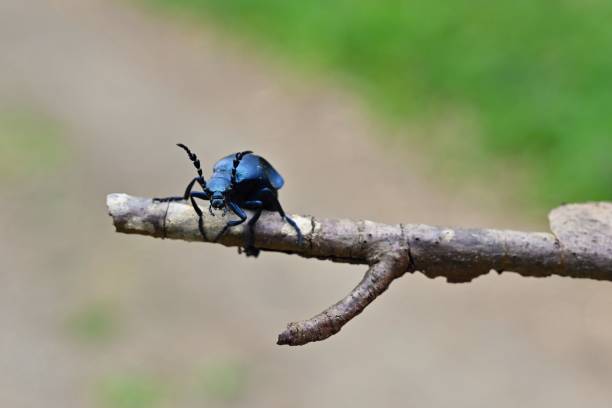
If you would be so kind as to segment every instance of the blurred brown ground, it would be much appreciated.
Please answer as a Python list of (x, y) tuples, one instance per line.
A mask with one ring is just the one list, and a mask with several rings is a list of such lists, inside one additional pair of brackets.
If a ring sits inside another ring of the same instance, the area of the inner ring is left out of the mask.
[(5, 183), (0, 194), (0, 407), (250, 407), (407, 406), (430, 407), (609, 407), (612, 403), (612, 287), (605, 283), (555, 278), (536, 280), (493, 274), (459, 286), (417, 275), (404, 277), (340, 334), (324, 342), (298, 348), (276, 347), (274, 338), (287, 322), (311, 316), (340, 298), (361, 278), (362, 268), (266, 253), (256, 260), (240, 257), (232, 249), (114, 234), (104, 203), (107, 192), (126, 192), (138, 195), (179, 194), (194, 171), (174, 142), (185, 142), (199, 154), (208, 172), (215, 158), (246, 147), (266, 156), (288, 180), (281, 198), (288, 212), (370, 219), (386, 222), (419, 222), (449, 225), (541, 229), (546, 224), (532, 225), (504, 202), (498, 185), (451, 189), (431, 180), (421, 164), (431, 159), (400, 149), (364, 116), (350, 96), (323, 83), (303, 82), (253, 53), (210, 32), (185, 27), (122, 3), (99, 0), (60, 1), (4, 0), (0, 3), (0, 111), (26, 107), (58, 121), (65, 131), (67, 158), (62, 166), (34, 177)]

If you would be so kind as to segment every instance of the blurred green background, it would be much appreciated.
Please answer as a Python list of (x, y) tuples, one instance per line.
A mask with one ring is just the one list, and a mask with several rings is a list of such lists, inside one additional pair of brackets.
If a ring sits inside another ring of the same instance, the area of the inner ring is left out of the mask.
[(154, 4), (172, 7), (190, 15), (196, 15), (282, 55), (299, 68), (325, 72), (356, 90), (372, 110), (394, 123), (434, 123), (459, 114), (471, 125), (468, 129), (456, 128), (454, 140), (439, 134), (429, 125), (425, 143), (436, 147), (439, 161), (450, 155), (467, 175), (482, 173), (496, 160), (507, 160), (529, 178), (520, 188), (536, 205), (553, 206), (562, 202), (609, 199), (612, 195), (612, 27), (612, 3), (608, 1), (537, 1), (519, 0), (510, 2), (422, 0), (319, 0), (304, 2), (277, 0), (151, 0)]

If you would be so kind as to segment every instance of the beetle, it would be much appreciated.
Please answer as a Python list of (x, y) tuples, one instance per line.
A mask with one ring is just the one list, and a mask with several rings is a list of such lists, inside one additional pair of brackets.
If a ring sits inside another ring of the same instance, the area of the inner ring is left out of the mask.
[[(215, 217), (215, 210), (222, 210), (224, 216), (230, 211), (238, 216), (239, 220), (229, 220), (214, 240), (215, 243), (229, 228), (244, 223), (247, 219), (246, 208), (256, 211), (247, 224), (249, 229), (244, 248), (247, 256), (258, 256), (259, 251), (254, 245), (254, 228), (263, 210), (278, 212), (281, 217), (294, 228), (297, 234), (298, 245), (303, 242), (303, 235), (296, 222), (286, 215), (278, 199), (278, 191), (284, 184), (284, 179), (267, 160), (251, 151), (244, 151), (231, 154), (219, 160), (213, 167), (213, 173), (208, 181), (204, 179), (200, 161), (196, 154), (192, 153), (186, 145), (180, 143), (176, 145), (185, 150), (196, 169), (198, 176), (189, 182), (183, 196), (177, 196), (161, 198), (155, 198), (154, 201), (163, 202), (189, 200), (198, 217), (198, 227), (203, 239), (208, 240), (203, 223), (203, 212), (195, 199), (209, 200), (208, 212)], [(196, 182), (200, 186), (202, 191), (193, 191)]]

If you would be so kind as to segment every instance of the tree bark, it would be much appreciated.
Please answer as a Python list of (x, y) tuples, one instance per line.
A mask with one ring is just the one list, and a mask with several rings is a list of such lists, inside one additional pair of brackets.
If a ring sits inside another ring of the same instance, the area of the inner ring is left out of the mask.
[[(294, 229), (275, 213), (264, 213), (256, 225), (255, 246), (262, 251), (273, 251), (299, 255), (303, 257), (370, 265), (360, 284), (345, 298), (310, 320), (290, 324), (279, 337), (278, 344), (299, 345), (324, 339), (336, 333), (387, 288), (393, 280), (408, 272), (419, 271), (431, 278), (442, 276), (452, 283), (467, 282), (492, 270), (499, 272), (512, 271), (522, 276), (543, 277), (554, 275), (612, 281), (612, 202), (565, 205), (553, 210), (549, 215), (552, 233), (485, 229), (448, 228), (415, 224), (401, 224), (389, 225), (363, 220), (355, 221), (344, 219), (318, 219), (312, 216), (292, 216), (304, 234), (303, 243), (298, 243)], [(197, 216), (188, 202), (162, 203), (123, 194), (109, 194), (107, 204), (117, 232), (191, 241), (209, 241), (199, 233)], [(229, 229), (218, 241), (221, 245), (242, 247), (245, 239), (245, 223)], [(215, 236), (227, 221), (227, 217), (214, 217), (204, 213), (203, 223), (208, 237)]]

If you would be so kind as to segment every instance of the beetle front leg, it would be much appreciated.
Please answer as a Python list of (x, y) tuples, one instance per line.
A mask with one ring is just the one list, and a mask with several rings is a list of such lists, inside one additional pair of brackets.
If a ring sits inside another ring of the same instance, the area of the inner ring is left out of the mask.
[(203, 213), (197, 203), (195, 199), (197, 198), (205, 200), (209, 200), (209, 196), (205, 193), (201, 192), (191, 192), (189, 196), (192, 206), (198, 216), (198, 228), (204, 240), (208, 241), (206, 233), (204, 228), (203, 221)]
[(217, 242), (220, 237), (226, 232), (228, 228), (244, 223), (246, 221), (247, 217), (246, 213), (239, 206), (232, 202), (228, 200), (227, 204), (230, 209), (241, 219), (239, 220), (229, 220), (222, 230), (215, 238), (212, 242)]
[(185, 192), (183, 196), (175, 196), (160, 198), (153, 198), (153, 202), (168, 202), (181, 201), (189, 199), (193, 189), (194, 185), (197, 181), (204, 190), (206, 183), (203, 177), (196, 177), (190, 181), (186, 188)]

